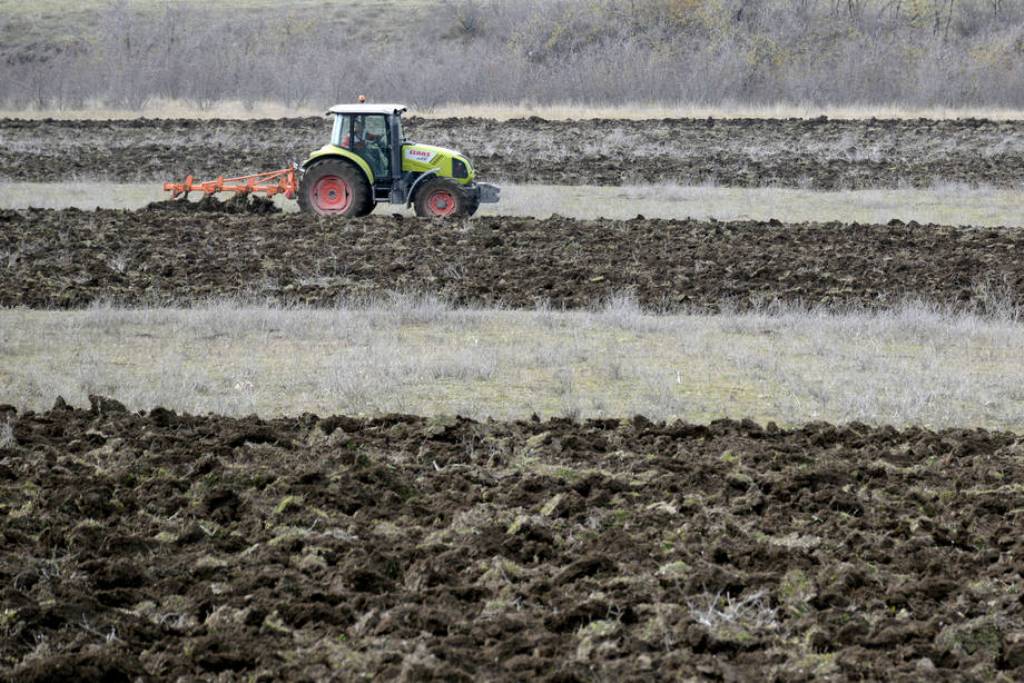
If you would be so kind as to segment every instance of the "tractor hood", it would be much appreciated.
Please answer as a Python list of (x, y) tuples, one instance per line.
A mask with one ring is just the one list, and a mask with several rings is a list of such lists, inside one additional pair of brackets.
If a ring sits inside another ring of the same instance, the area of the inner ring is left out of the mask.
[(462, 184), (472, 182), (475, 173), (469, 160), (458, 151), (437, 146), (413, 143), (404, 143), (402, 147), (402, 172), (424, 172), (436, 169), (439, 176), (450, 177)]
[(430, 165), (439, 158), (448, 157), (462, 157), (461, 153), (456, 150), (431, 145), (414, 143), (403, 143), (403, 161), (407, 160), (419, 163)]

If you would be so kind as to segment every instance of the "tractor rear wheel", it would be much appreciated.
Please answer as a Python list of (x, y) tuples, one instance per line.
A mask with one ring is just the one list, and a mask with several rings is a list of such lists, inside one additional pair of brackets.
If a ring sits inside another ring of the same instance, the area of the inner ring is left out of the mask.
[(327, 159), (314, 165), (303, 173), (299, 186), (297, 199), (301, 210), (322, 215), (336, 215), (348, 217), (364, 216), (371, 212), (374, 207), (371, 189), (364, 173), (349, 162), (336, 159)]
[(439, 218), (466, 217), (470, 215), (470, 199), (458, 184), (446, 178), (437, 178), (426, 182), (416, 193), (414, 204), (416, 215), (420, 217)]

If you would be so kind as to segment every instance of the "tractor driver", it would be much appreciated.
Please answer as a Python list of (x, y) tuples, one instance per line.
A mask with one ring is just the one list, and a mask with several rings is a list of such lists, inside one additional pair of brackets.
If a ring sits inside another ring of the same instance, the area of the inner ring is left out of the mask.
[(352, 122), (352, 136), (345, 136), (342, 142), (342, 147), (351, 149), (366, 160), (371, 167), (376, 178), (386, 175), (388, 165), (386, 157), (381, 148), (386, 136), (372, 133), (368, 131), (365, 122), (365, 116), (355, 116)]
[(350, 136), (346, 135), (341, 146), (357, 150), (363, 150), (368, 142), (375, 142), (382, 137), (366, 130), (365, 121), (364, 116), (357, 116), (353, 118), (352, 126), (351, 145), (350, 144)]

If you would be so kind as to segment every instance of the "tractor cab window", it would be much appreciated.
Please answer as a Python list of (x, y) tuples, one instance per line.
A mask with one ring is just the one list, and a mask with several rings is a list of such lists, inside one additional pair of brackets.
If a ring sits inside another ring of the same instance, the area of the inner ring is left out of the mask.
[(385, 115), (341, 115), (342, 122), (337, 130), (340, 138), (340, 146), (353, 152), (363, 158), (370, 166), (376, 179), (390, 177), (390, 148), (387, 122)]
[(331, 138), (331, 144), (338, 146), (343, 146), (342, 141), (348, 138), (350, 133), (351, 121), (350, 116), (335, 115), (334, 120)]

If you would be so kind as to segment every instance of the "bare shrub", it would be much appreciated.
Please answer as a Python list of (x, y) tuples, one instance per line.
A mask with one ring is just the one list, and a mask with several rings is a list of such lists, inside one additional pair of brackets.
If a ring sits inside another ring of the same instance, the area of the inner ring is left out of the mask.
[[(386, 17), (355, 32), (301, 10), (239, 22), (232, 13), (194, 3), (167, 3), (161, 8), (119, 0), (74, 27), (71, 40), (46, 37), (9, 50), (0, 64), (0, 101), (9, 107), (66, 108), (91, 100), (138, 110), (153, 98), (174, 98), (206, 110), (221, 101), (278, 101), (290, 106), (350, 100), (363, 91), (380, 100), (401, 99), (422, 109), (452, 102), (613, 103), (627, 102), (773, 105), (784, 102), (820, 105), (1024, 106), (1024, 3), (983, 0), (892, 2), (886, 0), (786, 2), (782, 0), (656, 0), (571, 2), (567, 0), (442, 0), (402, 12), (400, 21), (424, 34), (440, 36), (440, 47), (416, 52), (414, 68), (396, 68), (402, 57), (387, 34), (407, 26)], [(382, 39), (366, 40), (367, 32)]]
[(756, 633), (776, 630), (779, 626), (776, 610), (769, 605), (763, 592), (757, 592), (741, 599), (720, 592), (715, 594), (706, 594), (687, 602), (692, 618), (712, 632), (733, 632)]

